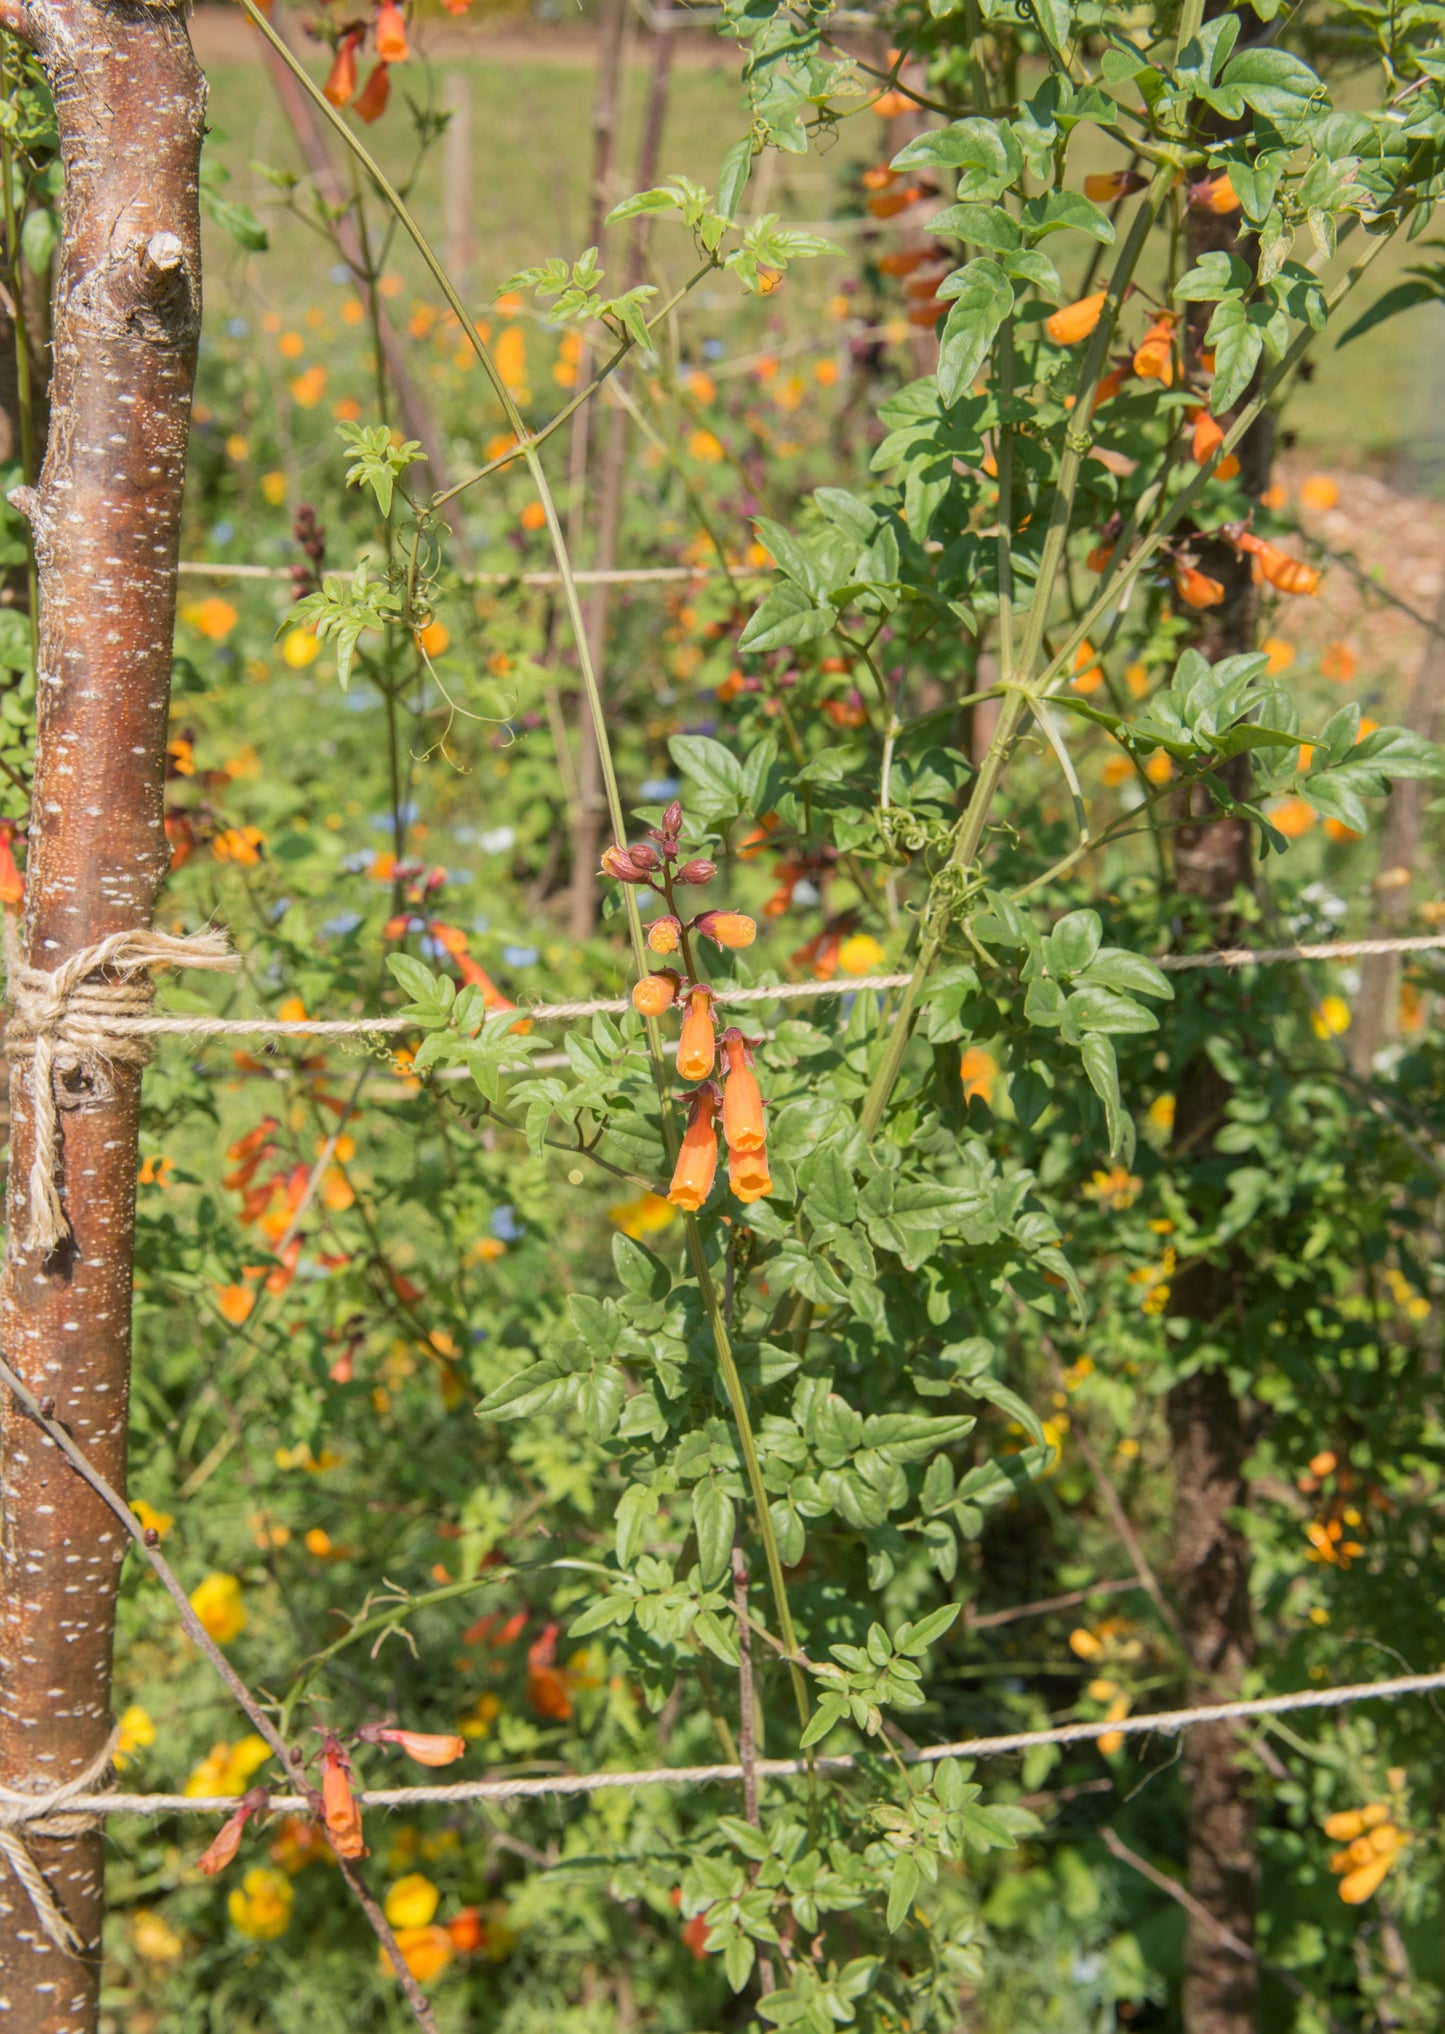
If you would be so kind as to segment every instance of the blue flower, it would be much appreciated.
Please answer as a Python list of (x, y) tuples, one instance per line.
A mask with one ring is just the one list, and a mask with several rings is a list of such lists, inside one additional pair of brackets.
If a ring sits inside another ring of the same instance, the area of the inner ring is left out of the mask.
[(331, 267), (328, 272), (330, 281), (337, 284), (350, 284), (353, 279), (353, 271), (347, 264), (337, 263)]
[(268, 920), (273, 924), (278, 923), (290, 909), (293, 901), (288, 897), (283, 897), (268, 907), (267, 914)]
[(362, 914), (352, 911), (344, 911), (323, 922), (321, 928), (324, 934), (333, 937), (345, 937), (361, 926), (364, 921)]
[[(400, 808), (400, 817), (403, 825), (409, 827), (415, 824), (419, 815), (419, 807), (415, 801), (406, 801)], [(394, 821), (390, 812), (370, 815), (369, 824), (375, 830), (389, 832), (393, 831)]]
[(492, 1233), (498, 1240), (509, 1243), (518, 1241), (525, 1233), (525, 1229), (512, 1206), (502, 1204), (492, 1212), (489, 1225)]
[(534, 965), (538, 958), (538, 948), (507, 944), (502, 948), (502, 958), (508, 965), (520, 968)]
[(647, 779), (640, 788), (640, 797), (650, 801), (670, 801), (677, 797), (680, 787), (680, 780), (672, 777)]
[(224, 545), (229, 543), (235, 535), (235, 525), (227, 520), (222, 520), (215, 525), (211, 532), (211, 541), (218, 545)]
[(250, 329), (247, 319), (235, 315), (227, 321), (225, 328), (228, 335), (237, 338), (246, 337)]

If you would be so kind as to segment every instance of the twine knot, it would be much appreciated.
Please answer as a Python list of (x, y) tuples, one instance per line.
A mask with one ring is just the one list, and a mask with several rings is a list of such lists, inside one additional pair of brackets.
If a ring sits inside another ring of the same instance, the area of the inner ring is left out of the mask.
[(0, 1853), (29, 1897), (41, 1930), (62, 1953), (78, 1958), (87, 1947), (84, 1939), (59, 1907), (49, 1885), (26, 1846), (25, 1836), (70, 1839), (98, 1826), (100, 1818), (93, 1812), (68, 1810), (70, 1801), (99, 1789), (113, 1774), (112, 1760), (121, 1735), (118, 1725), (91, 1763), (60, 1786), (38, 1794), (0, 1788)]
[(29, 1174), (26, 1248), (51, 1254), (71, 1233), (61, 1193), (59, 1112), (109, 1100), (114, 1092), (106, 1069), (116, 1064), (145, 1065), (153, 1050), (145, 1034), (155, 992), (150, 970), (162, 966), (232, 972), (240, 965), (219, 928), (181, 937), (146, 929), (117, 932), (71, 956), (52, 972), (30, 966), (21, 957), (16, 919), (5, 915), (6, 968), (12, 1013), (6, 1032), (6, 1052), (12, 1063), (30, 1062), (34, 1150)]

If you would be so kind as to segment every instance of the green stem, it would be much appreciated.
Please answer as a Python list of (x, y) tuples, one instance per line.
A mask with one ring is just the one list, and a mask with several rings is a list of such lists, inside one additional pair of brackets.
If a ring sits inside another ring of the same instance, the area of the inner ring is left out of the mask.
[[(587, 631), (560, 517), (537, 449), (487, 347), (433, 248), (400, 196), (367, 149), (328, 101), (252, 0), (241, 0), (242, 6), (364, 168), (405, 229), (453, 312), (487, 375), (518, 440), (544, 512), (576, 647), (584, 691), (595, 730), (609, 813), (617, 839), (625, 839), (626, 827), (600, 688), (589, 649)], [(782, 1632), (787, 1642), (795, 1645), (780, 1556), (767, 1504), (747, 1403), (695, 1218), (686, 1217), (690, 1251), (738, 1429)], [(668, 1076), (656, 1020), (647, 1020), (647, 1037), (669, 1156), (676, 1155), (676, 1131), (671, 1109)], [(636, 893), (631, 886), (623, 886), (634, 959), (639, 975), (649, 971)], [(808, 1700), (801, 1670), (794, 1668), (794, 1685), (802, 1720), (808, 1719)]]
[(303, 1664), (281, 1703), (278, 1715), (278, 1730), (283, 1737), (289, 1737), (295, 1707), (311, 1679), (334, 1657), (364, 1636), (398, 1626), (403, 1617), (434, 1604), (468, 1594), (483, 1586), (508, 1580), (514, 1570), (497, 1567), (470, 1579), (442, 1586), (390, 1605), (383, 1611), (353, 1623), (342, 1635)]

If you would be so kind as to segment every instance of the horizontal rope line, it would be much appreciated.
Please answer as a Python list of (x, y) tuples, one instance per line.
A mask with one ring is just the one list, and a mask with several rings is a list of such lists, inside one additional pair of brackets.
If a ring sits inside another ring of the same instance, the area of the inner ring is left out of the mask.
[[(106, 1029), (118, 1035), (217, 1037), (357, 1037), (417, 1030), (416, 1019), (388, 1015), (355, 1020), (321, 1019), (288, 1020), (257, 1018), (231, 1019), (155, 1014), (106, 1017)], [(1365, 956), (1445, 949), (1445, 934), (1409, 938), (1375, 939), (1271, 949), (1235, 948), (1197, 955), (1155, 956), (1156, 965), (1169, 973), (1315, 960), (1338, 961)], [(832, 980), (718, 989), (715, 1000), (721, 1005), (741, 1005), (892, 990), (907, 985), (912, 976), (901, 973)], [(622, 1014), (632, 1008), (629, 998), (514, 1006), (516, 1018), (545, 1023), (601, 1014)]]
[[(691, 582), (724, 575), (721, 567), (715, 564), (703, 566), (663, 567), (607, 570), (579, 570), (571, 575), (576, 585), (613, 585)], [(265, 581), (293, 581), (293, 570), (286, 567), (199, 561), (181, 561), (177, 567), (178, 573), (206, 577), (247, 579)], [(463, 583), (471, 585), (554, 587), (564, 584), (561, 576), (555, 569), (511, 572), (467, 572), (459, 575)], [(775, 565), (739, 565), (727, 568), (729, 579), (749, 579), (773, 573)]]
[[(990, 1758), (1044, 1746), (1092, 1742), (1109, 1735), (1174, 1734), (1199, 1724), (1253, 1719), (1445, 1690), (1445, 1670), (1261, 1698), (1128, 1717), (1115, 1721), (1079, 1722), (1052, 1729), (962, 1740), (899, 1754), (907, 1765), (925, 1765), (948, 1759)], [(582, 1795), (617, 1789), (655, 1785), (686, 1787), (741, 1781), (745, 1769), (739, 1764), (719, 1764), (358, 1791), (357, 1799), (366, 1807), (398, 1807)], [(238, 1797), (102, 1793), (77, 1797), (67, 1805), (73, 1812), (99, 1815), (234, 1812)], [(805, 1776), (810, 1762), (799, 1759), (757, 1759), (752, 1769), (759, 1778)], [(812, 1769), (825, 1774), (852, 1772), (864, 1761), (855, 1754), (816, 1757)], [(268, 1808), (277, 1812), (310, 1812), (310, 1804), (299, 1794), (268, 1795)], [(0, 1792), (0, 1802), (26, 1800)]]

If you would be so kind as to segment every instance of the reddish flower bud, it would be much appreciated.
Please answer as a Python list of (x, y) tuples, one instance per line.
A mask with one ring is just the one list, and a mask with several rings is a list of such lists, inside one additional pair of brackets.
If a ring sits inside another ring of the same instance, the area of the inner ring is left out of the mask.
[(741, 913), (720, 910), (701, 913), (694, 921), (694, 927), (701, 936), (711, 939), (719, 948), (741, 949), (750, 946), (756, 937), (756, 925), (753, 919)]
[(717, 875), (717, 865), (704, 857), (686, 863), (676, 872), (675, 881), (680, 884), (699, 886), (709, 882)]
[(627, 853), (634, 868), (646, 874), (654, 873), (661, 865), (661, 858), (656, 849), (646, 842), (629, 845)]
[(661, 830), (668, 835), (676, 835), (680, 828), (683, 815), (682, 807), (679, 801), (673, 800), (664, 811), (661, 824)]
[(676, 999), (682, 978), (673, 970), (657, 970), (642, 978), (635, 984), (631, 998), (634, 1008), (645, 1016), (658, 1016), (670, 1007)]
[(614, 845), (604, 850), (601, 859), (602, 872), (618, 880), (632, 884), (645, 883), (647, 876), (646, 867), (635, 860), (636, 851), (632, 847)]

